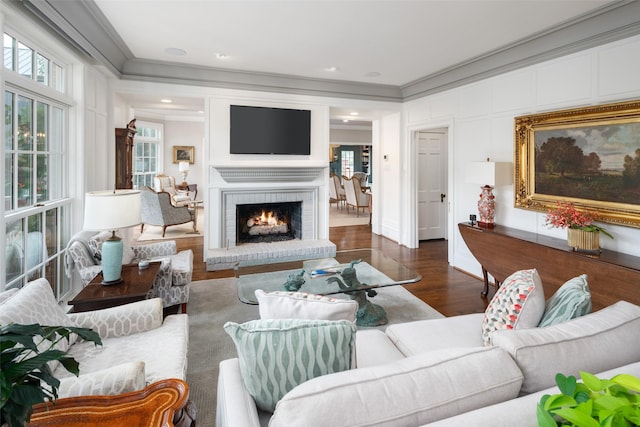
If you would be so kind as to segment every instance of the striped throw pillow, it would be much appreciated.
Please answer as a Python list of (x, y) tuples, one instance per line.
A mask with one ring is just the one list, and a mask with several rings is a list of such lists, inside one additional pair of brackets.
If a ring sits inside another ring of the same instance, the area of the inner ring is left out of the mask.
[(294, 319), (268, 319), (250, 321), (243, 324), (228, 322), (224, 325), (224, 329), (233, 339), (238, 353), (240, 369), (244, 384), (260, 409), (273, 412), (278, 401), (288, 392), (301, 383), (319, 376), (351, 369), (354, 358), (356, 327), (353, 322), (342, 320), (335, 321)]
[(585, 274), (571, 279), (563, 284), (546, 303), (545, 311), (538, 327), (543, 327), (564, 322), (583, 315), (590, 313), (592, 308), (590, 291), (588, 285), (587, 275)]

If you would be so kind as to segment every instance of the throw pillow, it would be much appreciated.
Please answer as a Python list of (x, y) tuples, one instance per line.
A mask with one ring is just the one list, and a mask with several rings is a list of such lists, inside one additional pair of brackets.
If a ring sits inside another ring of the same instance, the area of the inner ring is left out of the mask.
[[(10, 297), (2, 305), (0, 311), (0, 326), (12, 323), (21, 324), (39, 324), (43, 326), (75, 326), (55, 299), (51, 285), (46, 279), (42, 278), (30, 282), (15, 293), (11, 293)], [(68, 339), (62, 339), (55, 344), (54, 348), (65, 352), (77, 341), (77, 334), (70, 334)], [(42, 351), (48, 349), (52, 342), (48, 340), (44, 340), (37, 346)], [(48, 364), (52, 372), (58, 367), (59, 361), (52, 361)]]
[(355, 323), (358, 308), (358, 304), (355, 300), (347, 299), (341, 299), (301, 292), (288, 292), (284, 291), (266, 292), (262, 290), (256, 290), (255, 293), (259, 306), (260, 319), (307, 319), (330, 320), (347, 320)]
[(341, 320), (335, 321), (295, 319), (270, 319), (252, 321), (242, 324), (227, 322), (223, 327), (233, 340), (238, 353), (240, 369), (244, 384), (260, 409), (273, 412), (276, 404), (286, 393), (301, 383), (318, 376), (351, 369), (355, 345), (356, 325), (352, 322)]
[(587, 275), (583, 274), (568, 281), (563, 284), (546, 303), (545, 307), (545, 311), (538, 327), (543, 327), (564, 322), (591, 312), (591, 297), (588, 285)]
[(503, 329), (532, 328), (537, 326), (544, 312), (545, 305), (543, 285), (536, 269), (518, 271), (507, 277), (496, 293), (486, 309), (482, 324), (482, 333), (485, 346), (491, 346), (491, 335), (494, 331)]

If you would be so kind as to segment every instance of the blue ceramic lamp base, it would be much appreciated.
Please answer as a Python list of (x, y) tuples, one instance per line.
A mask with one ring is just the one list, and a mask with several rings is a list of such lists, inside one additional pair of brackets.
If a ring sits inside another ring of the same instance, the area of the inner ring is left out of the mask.
[(111, 237), (111, 238), (104, 242), (102, 246), (102, 251), (103, 285), (111, 285), (121, 283), (122, 281), (121, 273), (122, 269), (123, 244), (120, 238), (115, 235), (115, 231)]

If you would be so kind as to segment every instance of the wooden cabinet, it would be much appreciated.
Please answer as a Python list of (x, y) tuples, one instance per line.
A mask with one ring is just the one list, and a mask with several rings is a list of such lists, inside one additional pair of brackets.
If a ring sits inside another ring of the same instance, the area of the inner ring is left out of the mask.
[(603, 249), (596, 255), (573, 251), (564, 240), (541, 235), (498, 225), (491, 229), (483, 228), (467, 223), (460, 223), (458, 227), (462, 237), (470, 251), (482, 266), (485, 277), (485, 288), (482, 293), (486, 295), (488, 284), (487, 273), (492, 275), (499, 285), (512, 273), (518, 270), (536, 268), (543, 282), (545, 298), (549, 298), (565, 281), (582, 274), (587, 274), (593, 307), (594, 311), (623, 299), (634, 304), (640, 304), (640, 257), (615, 252)]
[(115, 160), (116, 165), (115, 178), (115, 189), (133, 189), (133, 151), (134, 137), (137, 132), (135, 125), (136, 118), (128, 123), (126, 128), (116, 128), (115, 131)]

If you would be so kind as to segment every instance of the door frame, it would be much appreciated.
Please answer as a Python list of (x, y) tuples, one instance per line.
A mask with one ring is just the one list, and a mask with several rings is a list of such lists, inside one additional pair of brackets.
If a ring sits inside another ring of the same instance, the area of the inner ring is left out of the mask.
[(453, 171), (454, 159), (453, 143), (454, 139), (454, 120), (445, 120), (440, 122), (418, 123), (405, 127), (406, 155), (405, 159), (409, 169), (404, 186), (408, 190), (403, 193), (407, 198), (405, 206), (409, 207), (405, 216), (406, 227), (404, 233), (406, 245), (411, 248), (419, 247), (418, 224), (418, 155), (417, 132), (424, 131), (446, 130), (447, 136), (447, 162), (446, 166), (448, 207), (447, 216), (447, 229), (446, 236), (448, 243), (448, 260), (453, 259), (453, 253), (454, 231), (452, 215), (455, 210), (454, 183)]

